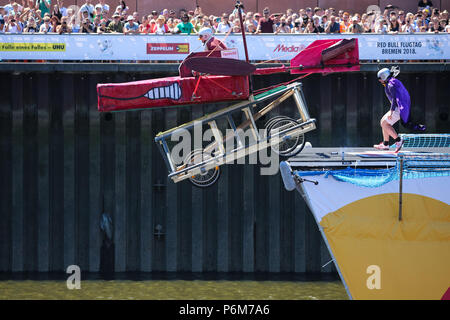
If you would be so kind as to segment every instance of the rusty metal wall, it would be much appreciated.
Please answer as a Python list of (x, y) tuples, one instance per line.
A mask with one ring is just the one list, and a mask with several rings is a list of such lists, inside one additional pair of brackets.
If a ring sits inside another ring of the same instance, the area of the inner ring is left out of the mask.
[[(260, 176), (258, 165), (229, 165), (223, 167), (223, 173), (217, 184), (205, 191), (191, 186), (187, 181), (175, 184), (168, 180), (166, 167), (153, 139), (156, 133), (192, 119), (224, 105), (208, 105), (150, 111), (137, 111), (114, 114), (110, 122), (97, 112), (96, 83), (120, 82), (157, 77), (153, 74), (53, 72), (18, 73), (0, 72), (2, 95), (0, 102), (0, 271), (64, 271), (68, 265), (77, 264), (85, 271), (100, 271), (102, 236), (99, 225), (102, 208), (112, 216), (114, 225), (114, 255), (107, 258), (114, 263), (114, 271), (261, 272), (334, 272), (333, 264), (320, 268), (330, 260), (311, 213), (297, 192), (285, 192), (280, 176)], [(348, 74), (314, 75), (304, 80), (304, 89), (311, 116), (317, 118), (318, 128), (306, 136), (313, 146), (367, 146), (381, 140), (379, 120), (387, 108), (387, 101), (373, 71)], [(399, 76), (411, 93), (414, 113), (425, 118), (430, 132), (448, 132), (450, 107), (449, 72), (421, 73), (403, 73)], [(289, 74), (255, 78), (255, 89), (291, 79)], [(155, 234), (157, 225), (161, 225), (160, 235)]]

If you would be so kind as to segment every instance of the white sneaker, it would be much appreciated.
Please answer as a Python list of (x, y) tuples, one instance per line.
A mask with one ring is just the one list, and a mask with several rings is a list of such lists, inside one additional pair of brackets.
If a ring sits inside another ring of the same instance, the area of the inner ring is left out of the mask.
[(389, 150), (389, 146), (384, 145), (383, 141), (382, 143), (381, 141), (379, 144), (372, 146), (376, 149), (381, 150)]
[(400, 141), (395, 143), (396, 145), (395, 153), (398, 153), (402, 147), (404, 142), (404, 141), (402, 138)]

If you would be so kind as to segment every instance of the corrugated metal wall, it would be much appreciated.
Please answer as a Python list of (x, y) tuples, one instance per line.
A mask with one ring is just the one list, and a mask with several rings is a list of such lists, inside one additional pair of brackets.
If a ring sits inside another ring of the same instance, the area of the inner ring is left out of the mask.
[[(221, 178), (214, 187), (204, 190), (193, 188), (187, 181), (175, 184), (168, 180), (166, 167), (153, 139), (156, 133), (193, 119), (224, 105), (210, 105), (152, 111), (116, 113), (109, 122), (96, 111), (96, 83), (120, 82), (157, 77), (150, 74), (101, 73), (0, 73), (2, 95), (0, 102), (0, 271), (64, 271), (68, 265), (77, 264), (84, 271), (99, 271), (102, 236), (99, 225), (102, 208), (112, 216), (114, 224), (114, 268), (116, 272), (135, 271), (308, 272), (334, 272), (333, 264), (320, 268), (330, 260), (311, 213), (297, 192), (285, 192), (280, 176), (261, 176), (257, 165), (224, 165)], [(379, 120), (386, 109), (387, 101), (374, 73), (353, 73), (324, 76), (312, 76), (304, 81), (304, 89), (311, 116), (317, 118), (318, 129), (306, 135), (314, 146), (369, 146), (381, 139)], [(430, 132), (448, 132), (450, 107), (449, 72), (439, 73), (402, 73), (400, 77), (412, 94), (413, 112), (425, 118)], [(255, 78), (255, 89), (290, 79), (288, 75)], [(161, 235), (154, 235), (157, 224), (162, 226)], [(289, 103), (281, 106), (289, 109)]]

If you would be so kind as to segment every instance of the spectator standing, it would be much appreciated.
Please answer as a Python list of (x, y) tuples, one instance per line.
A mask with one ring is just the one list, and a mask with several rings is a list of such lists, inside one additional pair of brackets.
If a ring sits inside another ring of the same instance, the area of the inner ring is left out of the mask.
[(75, 14), (74, 14), (69, 18), (69, 26), (71, 29), (73, 34), (74, 33), (78, 33), (80, 29), (80, 26), (77, 21)]
[(357, 16), (354, 16), (352, 19), (352, 24), (349, 26), (348, 31), (350, 33), (355, 33), (353, 34), (359, 33), (363, 33), (364, 31), (364, 30), (360, 23), (358, 23), (358, 19)]
[(375, 26), (374, 31), (376, 33), (383, 34), (387, 34), (388, 30), (388, 27), (385, 19), (384, 18), (380, 18)]
[(50, 13), (51, 4), (51, 0), (36, 0), (36, 4), (35, 9), (41, 11), (41, 15), (42, 17), (46, 14), (44, 13)]
[(252, 17), (251, 21), (255, 26), (255, 31), (258, 25), (260, 17), (261, 19), (261, 15), (260, 13), (256, 13), (253, 15), (253, 19)]
[(80, 33), (95, 33), (94, 26), (91, 22), (89, 18), (85, 18), (82, 22), (79, 32)]
[(260, 18), (259, 23), (257, 29), (257, 33), (273, 33), (274, 20), (272, 16), (270, 16), (270, 11), (268, 7), (265, 7), (263, 11), (263, 16), (264, 17)]
[(447, 10), (443, 10), (445, 11), (442, 11), (440, 15), (440, 19), (444, 19), (446, 21), (446, 25), (450, 24), (449, 23), (449, 12)]
[(325, 32), (324, 28), (320, 25), (320, 17), (318, 16), (314, 16), (313, 19), (313, 33), (323, 33)]
[(102, 19), (98, 27), (97, 28), (96, 32), (99, 34), (102, 34), (107, 32), (107, 21), (104, 19)]
[(109, 25), (108, 24), (107, 31), (109, 33), (123, 33), (123, 24), (121, 20), (120, 22), (120, 14), (117, 12), (115, 12), (112, 17), (113, 19)]
[(401, 28), (401, 32), (406, 33), (412, 33), (416, 32), (416, 28), (412, 23), (413, 16), (407, 16), (405, 20), (405, 26), (404, 24)]
[(160, 35), (162, 35), (170, 32), (169, 31), (167, 24), (165, 23), (166, 19), (165, 19), (164, 15), (161, 15), (157, 18), (156, 23), (153, 27), (152, 32), (153, 33)]
[(229, 21), (229, 15), (225, 13), (223, 13), (222, 16), (222, 21), (219, 23), (216, 31), (219, 33), (226, 33), (232, 28), (232, 24)]
[(109, 12), (110, 10), (110, 6), (104, 2), (106, 1), (104, 0), (99, 0), (99, 3), (97, 4), (101, 5), (102, 9), (102, 11), (106, 11)]
[(2, 8), (5, 10), (5, 15), (8, 16), (11, 10), (12, 13), (13, 9), (13, 5), (15, 1), (16, 0), (9, 0), (9, 3)]
[(348, 12), (344, 12), (342, 16), (342, 21), (340, 23), (340, 33), (345, 33), (349, 31), (347, 29), (350, 27), (349, 14)]
[(176, 26), (177, 32), (175, 33), (184, 33), (188, 34), (195, 33), (194, 27), (192, 23), (189, 20), (189, 16), (186, 14), (182, 16), (181, 20), (183, 20)]
[(67, 10), (67, 9), (64, 5), (64, 0), (57, 0), (57, 2), (58, 8), (62, 16), (66, 16), (68, 15)]
[(398, 13), (398, 20), (400, 27), (400, 28), (406, 24), (406, 19), (405, 14), (403, 10), (400, 10)]
[(57, 26), (56, 31), (59, 34), (67, 33), (71, 33), (72, 31), (69, 25), (68, 24), (68, 17), (66, 16), (61, 18), (61, 24)]
[(314, 32), (315, 30), (313, 21), (308, 21), (305, 28), (304, 33), (316, 33)]
[(120, 20), (124, 20), (127, 13), (129, 9), (130, 8), (126, 5), (124, 0), (119, 0), (119, 4), (116, 8), (115, 12), (118, 12), (120, 15), (122, 19)]
[(257, 33), (256, 32), (257, 27), (250, 21), (251, 22), (247, 23), (245, 27), (246, 27), (246, 32), (253, 34)]
[(79, 11), (80, 13), (80, 18), (83, 22), (85, 18), (85, 16), (83, 16), (83, 13), (86, 12), (88, 13), (87, 18), (89, 18), (91, 22), (92, 20), (93, 22), (94, 15), (94, 11), (95, 11), (94, 7), (91, 3), (91, 0), (85, 0), (85, 2), (81, 7)]
[(396, 17), (395, 16), (391, 16), (390, 20), (389, 29), (389, 33), (398, 33), (400, 30), (400, 26)]
[(50, 18), (47, 16), (46, 15), (43, 19), (43, 24), (40, 26), (39, 33), (48, 33), (53, 31), (52, 28), (52, 26), (50, 24)]
[(138, 12), (133, 12), (134, 23), (135, 21), (138, 25), (141, 24), (140, 20), (140, 16)]
[(446, 25), (446, 21), (445, 19), (441, 19), (439, 22), (439, 29), (438, 27), (439, 32), (444, 32), (445, 30)]
[(170, 33), (176, 33), (176, 26), (174, 22), (174, 18), (169, 17), (169, 19), (168, 19), (166, 24), (167, 24), (169, 34)]
[(330, 18), (330, 20), (327, 24), (325, 28), (325, 32), (328, 33), (340, 33), (340, 27), (339, 23), (336, 22), (336, 18), (333, 14)]
[(132, 15), (129, 15), (127, 18), (127, 22), (124, 24), (123, 31), (124, 34), (135, 34), (139, 33), (139, 26), (134, 20), (134, 19)]
[(50, 19), (50, 23), (52, 27), (52, 32), (56, 32), (56, 30), (57, 26), (61, 23), (60, 22), (57, 16), (52, 16)]
[(198, 15), (195, 19), (195, 21), (194, 28), (197, 33), (203, 28), (206, 27), (205, 24), (205, 20), (203, 15)]
[(142, 23), (139, 26), (139, 33), (149, 34), (147, 33), (151, 32), (150, 20), (152, 16), (150, 15), (146, 16), (144, 15)]
[(16, 19), (15, 16), (10, 16), (9, 22), (6, 25), (4, 31), (7, 33), (22, 33), (23, 30)]
[(302, 19), (303, 18), (299, 18), (294, 21), (294, 26), (291, 30), (291, 34), (292, 33), (298, 34), (303, 33), (302, 24), (303, 24)]
[(449, 33), (450, 33), (450, 24), (447, 24), (444, 30), (444, 32)]
[(100, 4), (96, 4), (98, 5), (95, 5), (94, 14), (93, 13), (94, 20), (96, 17), (100, 17), (98, 18), (103, 19), (103, 12), (102, 5)]
[(421, 10), (433, 7), (432, 1), (422, 0), (418, 2), (418, 9)]
[(39, 28), (37, 26), (35, 18), (33, 16), (29, 16), (31, 17), (28, 20), (27, 25), (24, 30), (25, 33), (37, 33), (39, 32)]

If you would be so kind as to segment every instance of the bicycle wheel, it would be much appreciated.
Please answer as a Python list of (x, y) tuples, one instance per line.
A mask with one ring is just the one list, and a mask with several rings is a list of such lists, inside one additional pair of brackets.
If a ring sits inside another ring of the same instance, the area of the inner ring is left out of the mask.
[[(302, 151), (304, 147), (306, 142), (303, 133), (297, 133), (293, 135), (286, 133), (281, 136), (281, 141), (277, 144), (271, 144), (272, 150), (281, 156), (286, 157), (291, 157), (297, 154)], [(280, 118), (270, 124), (267, 134), (269, 138), (272, 133), (287, 130), (299, 124), (299, 122), (289, 117)]]
[[(211, 186), (219, 179), (220, 175), (220, 169), (217, 165), (216, 167), (206, 170), (202, 169), (201, 173), (192, 176), (188, 179), (194, 186), (198, 187), (203, 188)], [(211, 155), (204, 153), (202, 149), (198, 149), (193, 151), (185, 158), (184, 163), (187, 168), (201, 162), (211, 159)]]

